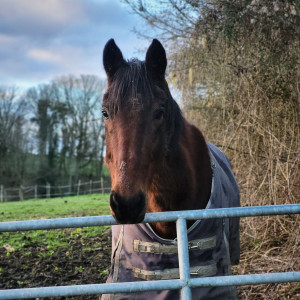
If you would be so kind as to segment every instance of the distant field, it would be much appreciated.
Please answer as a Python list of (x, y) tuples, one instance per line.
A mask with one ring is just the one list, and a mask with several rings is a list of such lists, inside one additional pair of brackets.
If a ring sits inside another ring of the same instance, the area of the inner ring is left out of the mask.
[(109, 194), (94, 194), (88, 195), (58, 198), (25, 200), (23, 201), (10, 202), (0, 203), (0, 222), (5, 221), (34, 219), (51, 218), (63, 217), (80, 216), (86, 216), (105, 215), (110, 213), (108, 200)]

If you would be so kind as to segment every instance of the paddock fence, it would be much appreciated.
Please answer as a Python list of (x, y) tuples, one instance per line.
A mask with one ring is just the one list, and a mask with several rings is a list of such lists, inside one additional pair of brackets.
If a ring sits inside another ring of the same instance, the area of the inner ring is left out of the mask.
[(20, 185), (19, 187), (7, 188), (0, 184), (0, 202), (17, 201), (22, 201), (28, 199), (48, 198), (55, 197), (75, 196), (96, 193), (109, 193), (111, 189), (111, 183), (109, 178), (102, 177), (97, 181), (93, 181), (91, 180), (83, 182), (80, 179), (76, 184), (60, 185), (52, 185), (48, 183), (44, 185), (36, 185), (26, 186)]
[[(300, 204), (289, 204), (287, 205), (259, 206), (215, 209), (182, 211), (178, 211), (146, 214), (145, 218), (143, 222), (148, 223), (160, 221), (176, 221), (178, 245), (178, 252), (180, 275), (180, 279), (132, 282), (126, 283), (92, 284), (73, 286), (61, 286), (29, 288), (0, 290), (0, 299), (21, 299), (38, 298), (86, 295), (127, 292), (138, 292), (152, 290), (181, 289), (181, 300), (191, 300), (191, 288), (200, 287), (252, 285), (272, 283), (300, 282), (300, 271), (290, 272), (221, 276), (213, 277), (191, 278), (190, 275), (186, 221), (191, 220), (220, 218), (243, 217), (251, 217), (272, 215), (295, 214), (300, 214)], [(47, 229), (73, 228), (91, 226), (116, 225), (115, 219), (111, 216), (97, 216), (93, 217), (86, 217), (51, 219), (5, 222), (0, 222), (0, 232), (8, 232)]]

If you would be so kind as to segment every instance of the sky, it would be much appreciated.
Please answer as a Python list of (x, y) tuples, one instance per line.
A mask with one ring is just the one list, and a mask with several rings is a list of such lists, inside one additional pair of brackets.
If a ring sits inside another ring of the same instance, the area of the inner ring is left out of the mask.
[(24, 90), (42, 83), (48, 83), (57, 76), (72, 74), (77, 76), (81, 74), (93, 74), (105, 79), (105, 74), (102, 64), (102, 53), (104, 45), (110, 38), (114, 38), (123, 53), (124, 58), (136, 57), (144, 60), (145, 52), (151, 41), (139, 38), (133, 31), (134, 27), (142, 26), (143, 30), (151, 31), (141, 18), (131, 13), (128, 7), (119, 0), (0, 0), (0, 85), (15, 86)]

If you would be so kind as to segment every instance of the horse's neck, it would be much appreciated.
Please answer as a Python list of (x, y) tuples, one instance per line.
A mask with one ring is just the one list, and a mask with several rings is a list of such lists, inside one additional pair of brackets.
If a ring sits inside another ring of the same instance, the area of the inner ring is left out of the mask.
[[(148, 194), (148, 211), (152, 212), (197, 209), (202, 209), (206, 207), (210, 196), (212, 177), (212, 173), (209, 154), (204, 138), (200, 131), (192, 125), (185, 121), (185, 129), (179, 141), (177, 153), (170, 164), (165, 163), (164, 166), (161, 166), (153, 177), (152, 186)], [(156, 233), (165, 238), (172, 238), (176, 236), (176, 227), (174, 222), (160, 222), (151, 224)]]

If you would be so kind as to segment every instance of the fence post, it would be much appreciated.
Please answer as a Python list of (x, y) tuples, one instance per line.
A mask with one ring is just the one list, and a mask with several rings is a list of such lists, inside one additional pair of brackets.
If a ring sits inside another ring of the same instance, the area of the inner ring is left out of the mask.
[(7, 202), (7, 192), (5, 188), (3, 188), (4, 202)]
[(37, 185), (35, 185), (35, 192), (34, 190), (35, 195), (34, 196), (36, 200), (37, 198)]
[(3, 185), (1, 185), (0, 188), (0, 202), (4, 202), (3, 188)]
[(101, 186), (102, 194), (104, 194), (104, 182), (103, 177), (101, 177), (100, 182), (101, 182)]
[(23, 187), (21, 184), (19, 191), (20, 202), (21, 201), (25, 200), (24, 199), (23, 192)]
[(80, 190), (81, 180), (79, 179), (78, 183), (77, 192), (77, 196), (80, 195)]
[(93, 193), (92, 192), (92, 180), (90, 180), (89, 185), (90, 183), (89, 190), (89, 194)]
[(47, 182), (46, 188), (47, 198), (50, 198), (51, 194), (50, 193), (51, 186), (49, 182)]

